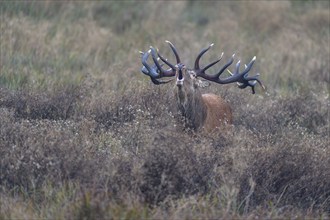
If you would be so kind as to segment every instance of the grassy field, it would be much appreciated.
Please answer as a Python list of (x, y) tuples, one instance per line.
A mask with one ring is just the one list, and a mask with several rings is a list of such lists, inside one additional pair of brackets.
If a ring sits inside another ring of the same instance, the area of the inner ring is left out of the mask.
[[(329, 138), (330, 28), (330, 1), (209, 1), (205, 2), (191, 1), (43, 1), (0, 1), (0, 53), (0, 219), (271, 219), (330, 219), (330, 142)], [(267, 88), (266, 92), (258, 87), (254, 96), (249, 89), (241, 90), (235, 85), (212, 85), (202, 90), (223, 96), (231, 104), (234, 114), (233, 132), (208, 134), (182, 131), (170, 103), (174, 102), (172, 95), (173, 85), (155, 86), (140, 72), (141, 64), (140, 50), (146, 51), (151, 45), (159, 48), (167, 58), (174, 59), (164, 40), (169, 40), (175, 44), (184, 62), (191, 67), (198, 52), (211, 43), (215, 43), (212, 49), (203, 59), (202, 63), (210, 63), (223, 52), (226, 60), (235, 52), (237, 60), (247, 63), (256, 54), (257, 60), (251, 72), (261, 74), (261, 79)]]

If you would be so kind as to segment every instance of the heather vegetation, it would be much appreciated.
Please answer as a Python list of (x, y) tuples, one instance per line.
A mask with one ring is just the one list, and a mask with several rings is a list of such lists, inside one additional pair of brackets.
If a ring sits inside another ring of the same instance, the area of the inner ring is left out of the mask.
[[(328, 219), (330, 215), (330, 143), (329, 138), (330, 10), (329, 1), (170, 1), (82, 1), (3, 1), (0, 4), (0, 219), (256, 219), (278, 218), (297, 219), (309, 218)], [(247, 64), (255, 54), (257, 58), (251, 74), (260, 73), (267, 92), (258, 87), (254, 96), (249, 89), (241, 90), (235, 85), (212, 85), (202, 90), (222, 96), (232, 105), (235, 123), (230, 131), (209, 133), (188, 131), (183, 129), (173, 107), (172, 83), (156, 87), (141, 71), (140, 50), (147, 50), (150, 45), (157, 46), (169, 60), (175, 60), (164, 40), (169, 40), (175, 44), (184, 62), (192, 67), (196, 54), (211, 43), (216, 43), (201, 62), (210, 63), (224, 51), (224, 60), (236, 52), (236, 58)]]

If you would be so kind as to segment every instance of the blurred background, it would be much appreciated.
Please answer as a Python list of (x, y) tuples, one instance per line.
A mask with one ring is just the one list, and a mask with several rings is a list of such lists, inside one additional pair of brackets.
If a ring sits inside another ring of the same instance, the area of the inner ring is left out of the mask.
[[(330, 141), (329, 137), (330, 25), (330, 1), (133, 1), (65, 1), (0, 1), (0, 214), (0, 219), (240, 219), (259, 219), (330, 218)], [(161, 86), (154, 85), (140, 70), (142, 66), (140, 51), (146, 51), (152, 45), (173, 63), (174, 57), (165, 40), (171, 41), (176, 47), (182, 60), (188, 67), (192, 67), (197, 54), (211, 43), (216, 43), (201, 60), (203, 66), (217, 59), (224, 51), (224, 59), (208, 72), (213, 74), (235, 53), (235, 62), (249, 63), (253, 56), (258, 57), (249, 75), (259, 73), (266, 90), (256, 87), (256, 95), (252, 95), (250, 89), (241, 90), (235, 85), (213, 85), (202, 89), (203, 93), (212, 92), (223, 97), (232, 106), (234, 117), (233, 133), (208, 133), (183, 131), (170, 105), (173, 101), (171, 83)]]
[(88, 73), (105, 84), (104, 86), (115, 90), (128, 80), (148, 80), (140, 74), (141, 64), (139, 50), (147, 50), (150, 45), (157, 47), (171, 60), (173, 56), (164, 41), (169, 40), (175, 44), (184, 62), (190, 67), (198, 52), (211, 43), (216, 43), (207, 56), (203, 57), (205, 64), (218, 57), (223, 51), (226, 59), (236, 52), (236, 60), (241, 59), (243, 63), (249, 62), (255, 54), (258, 60), (254, 66), (254, 72), (259, 72), (270, 93), (296, 93), (302, 90), (316, 90), (320, 92), (328, 92), (329, 74), (329, 1), (247, 1), (209, 1), (205, 2), (195, 1), (126, 1), (122, 2), (116, 1), (103, 2), (91, 1), (80, 2), (70, 1), (13, 1), (1, 2), (1, 73), (0, 84), (14, 89), (23, 86), (47, 87), (51, 84), (65, 82), (76, 83)]

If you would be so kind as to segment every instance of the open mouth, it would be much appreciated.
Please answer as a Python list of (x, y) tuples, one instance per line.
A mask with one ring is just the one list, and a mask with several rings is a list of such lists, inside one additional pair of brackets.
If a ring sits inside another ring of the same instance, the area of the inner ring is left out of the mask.
[(179, 66), (178, 71), (178, 79), (181, 79), (179, 80), (183, 79), (183, 77), (182, 66)]
[(178, 76), (176, 82), (176, 83), (178, 86), (182, 86), (183, 84), (184, 79), (182, 71), (182, 67), (180, 65), (178, 71)]
[(176, 85), (178, 86), (182, 86), (183, 84), (184, 79), (183, 76), (180, 80), (179, 76), (176, 81)]

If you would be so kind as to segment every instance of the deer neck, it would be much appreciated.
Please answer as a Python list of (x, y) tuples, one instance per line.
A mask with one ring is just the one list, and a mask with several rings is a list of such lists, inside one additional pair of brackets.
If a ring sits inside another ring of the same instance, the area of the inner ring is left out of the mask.
[(201, 92), (196, 88), (188, 86), (180, 85), (182, 86), (177, 86), (177, 90), (176, 95), (178, 109), (181, 115), (182, 115), (186, 126), (195, 130), (201, 127), (202, 127), (206, 117), (206, 106), (204, 102), (203, 101)]

